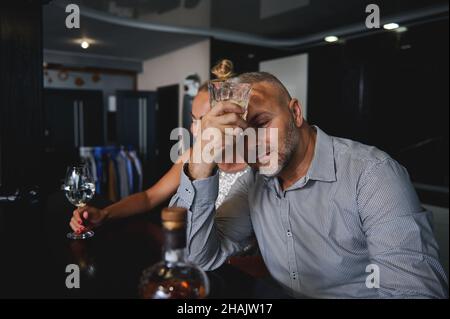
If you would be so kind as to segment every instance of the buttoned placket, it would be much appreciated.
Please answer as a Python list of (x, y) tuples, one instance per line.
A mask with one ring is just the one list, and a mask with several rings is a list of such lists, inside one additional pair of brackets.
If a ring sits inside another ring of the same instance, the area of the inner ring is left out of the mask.
[(288, 266), (290, 281), (290, 288), (294, 291), (299, 289), (299, 276), (296, 261), (296, 256), (294, 248), (294, 240), (290, 220), (289, 221), (290, 206), (289, 201), (286, 196), (288, 191), (283, 191), (280, 186), (278, 180), (276, 183), (277, 198), (279, 201), (279, 211), (282, 223), (286, 238), (286, 246)]
[(291, 288), (294, 291), (299, 291), (300, 287), (301, 281), (299, 277), (299, 267), (298, 267), (294, 243), (294, 237), (292, 232), (291, 215), (291, 209), (289, 198), (291, 193), (302, 189), (307, 183), (309, 179), (308, 176), (305, 176), (285, 191), (282, 191), (282, 195), (280, 199), (281, 203), (280, 207), (283, 224), (286, 232), (288, 257), (289, 272), (291, 283)]

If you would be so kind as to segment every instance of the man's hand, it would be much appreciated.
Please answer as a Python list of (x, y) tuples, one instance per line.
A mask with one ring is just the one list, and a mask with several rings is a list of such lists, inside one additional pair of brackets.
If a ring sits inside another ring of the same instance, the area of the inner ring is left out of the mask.
[[(221, 133), (220, 144), (217, 149), (223, 152), (225, 145), (224, 141), (225, 137), (225, 129), (229, 128), (233, 129), (238, 128), (245, 130), (247, 127), (247, 123), (243, 120), (241, 116), (245, 111), (238, 105), (228, 102), (220, 102), (215, 106), (201, 119), (201, 130), (192, 149), (188, 170), (189, 176), (194, 180), (210, 177), (216, 165), (214, 161), (210, 163), (203, 158), (203, 151), (209, 142), (202, 133), (207, 129), (212, 128)], [(220, 156), (223, 154), (215, 154)]]
[(105, 219), (107, 214), (106, 211), (98, 209), (90, 206), (86, 206), (81, 208), (74, 210), (73, 215), (70, 222), (70, 226), (74, 232), (81, 233), (85, 231), (89, 228), (98, 227)]

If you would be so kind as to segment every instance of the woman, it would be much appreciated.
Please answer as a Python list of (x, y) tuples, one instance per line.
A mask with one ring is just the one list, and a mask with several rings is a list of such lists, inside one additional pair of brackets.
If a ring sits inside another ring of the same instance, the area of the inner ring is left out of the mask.
[[(77, 210), (74, 211), (70, 223), (71, 228), (78, 233), (84, 232), (86, 228), (84, 221), (91, 227), (96, 227), (108, 220), (126, 217), (150, 211), (157, 206), (170, 198), (176, 191), (179, 185), (182, 166), (189, 158), (190, 149), (178, 159), (178, 160), (166, 174), (154, 185), (145, 191), (127, 197), (103, 209), (99, 209), (91, 206), (85, 206), (82, 210), (82, 214)], [(249, 170), (247, 164), (243, 163), (236, 163), (228, 164), (223, 163), (218, 164), (219, 170), (219, 193), (216, 203), (216, 207), (220, 206), (229, 192), (232, 186), (239, 177)], [(208, 85), (205, 82), (199, 89), (198, 95), (194, 98), (192, 106), (192, 119), (191, 132), (196, 136), (197, 124), (210, 109), (208, 89)], [(221, 79), (232, 75), (232, 63), (228, 60), (223, 60), (213, 68), (212, 72)]]

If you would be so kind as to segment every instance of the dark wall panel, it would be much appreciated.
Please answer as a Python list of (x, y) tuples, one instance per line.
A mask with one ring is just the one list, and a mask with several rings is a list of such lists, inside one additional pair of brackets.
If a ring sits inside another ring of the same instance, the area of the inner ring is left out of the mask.
[(42, 87), (42, 5), (40, 1), (2, 1), (0, 5), (0, 126), (1, 175), (0, 180), (3, 189), (13, 189), (19, 186), (35, 184), (39, 182), (41, 152), (42, 148), (42, 105), (41, 101)]

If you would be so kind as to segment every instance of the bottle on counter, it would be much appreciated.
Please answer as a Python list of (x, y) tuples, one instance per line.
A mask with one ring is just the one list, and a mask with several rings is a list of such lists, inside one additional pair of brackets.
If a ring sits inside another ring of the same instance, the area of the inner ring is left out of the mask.
[(139, 288), (139, 294), (142, 299), (198, 299), (205, 298), (209, 292), (209, 280), (204, 271), (194, 264), (187, 262), (185, 258), (186, 254), (185, 250), (186, 246), (186, 220), (187, 212), (185, 208), (172, 207), (170, 208), (164, 208), (162, 212), (162, 221), (164, 233), (164, 241), (163, 260), (144, 271), (141, 278)]

